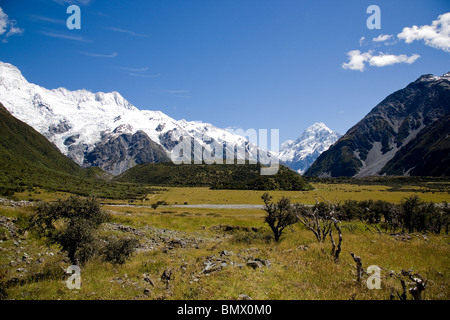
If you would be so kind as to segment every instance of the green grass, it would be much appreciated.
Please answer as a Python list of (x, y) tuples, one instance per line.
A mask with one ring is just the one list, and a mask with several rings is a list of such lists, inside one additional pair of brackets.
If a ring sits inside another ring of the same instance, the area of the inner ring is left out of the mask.
[[(450, 202), (450, 195), (447, 191), (435, 192), (428, 192), (425, 187), (403, 186), (407, 190), (399, 189), (396, 191), (388, 191), (391, 187), (379, 185), (370, 185), (360, 186), (352, 184), (336, 184), (312, 183), (314, 189), (309, 191), (281, 191), (275, 190), (270, 192), (275, 201), (283, 196), (290, 197), (293, 202), (299, 202), (307, 204), (314, 204), (316, 199), (322, 200), (321, 197), (331, 201), (342, 201), (350, 199), (355, 200), (367, 200), (372, 199), (376, 200), (380, 199), (394, 203), (400, 203), (401, 200), (412, 195), (418, 195), (423, 201), (441, 202), (445, 201)], [(261, 197), (265, 191), (247, 190), (212, 190), (206, 187), (198, 187), (186, 188), (174, 187), (150, 196), (148, 201), (135, 203), (140, 204), (148, 205), (157, 201), (165, 201), (170, 204), (175, 204), (182, 205), (186, 202), (189, 204), (262, 204)]]
[[(429, 284), (424, 293), (424, 299), (450, 299), (450, 238), (446, 235), (428, 235), (428, 240), (413, 233), (411, 241), (402, 241), (388, 235), (380, 235), (367, 231), (362, 223), (350, 222), (357, 227), (353, 231), (343, 228), (343, 245), (340, 262), (336, 264), (331, 260), (329, 239), (323, 244), (317, 243), (313, 234), (298, 224), (283, 234), (281, 242), (267, 241), (265, 237), (272, 233), (263, 222), (264, 211), (257, 209), (247, 210), (159, 207), (155, 210), (147, 207), (105, 205), (104, 209), (112, 212), (113, 222), (131, 226), (143, 232), (148, 232), (147, 227), (171, 230), (175, 233), (165, 235), (170, 239), (181, 237), (187, 239), (201, 239), (197, 249), (191, 246), (164, 251), (165, 243), (156, 244), (152, 250), (139, 251), (123, 265), (117, 266), (98, 260), (91, 261), (81, 268), (82, 287), (79, 291), (66, 289), (64, 281), (68, 276), (55, 270), (69, 267), (70, 262), (58, 253), (58, 247), (47, 248), (44, 243), (28, 234), (22, 235), (21, 249), (13, 244), (13, 238), (1, 242), (0, 259), (0, 270), (7, 270), (7, 278), (25, 278), (22, 282), (7, 288), (8, 297), (14, 299), (237, 299), (241, 293), (256, 299), (387, 299), (392, 288), (401, 292), (400, 281), (395, 277), (389, 277), (389, 271), (413, 270), (429, 280)], [(148, 202), (160, 200), (195, 203), (258, 203), (259, 192), (246, 192), (215, 190), (204, 188), (171, 188), (158, 194)], [(208, 276), (200, 274), (204, 267), (203, 262), (208, 256), (218, 256), (221, 250), (233, 251), (232, 261), (245, 264), (247, 255), (270, 260), (271, 266), (255, 270), (245, 266), (241, 268), (229, 266)], [(382, 267), (382, 288), (378, 291), (354, 284), (356, 267), (348, 251), (354, 252), (362, 258), (363, 266), (376, 265)], [(9, 266), (10, 261), (20, 259), (25, 251), (35, 261), (40, 253), (46, 261), (46, 265), (31, 263), (23, 267), (30, 269), (30, 274), (45, 271), (46, 277), (38, 280), (29, 276), (22, 277), (15, 270), (23, 265)], [(336, 184), (330, 192), (331, 186), (323, 186), (322, 195), (332, 192), (343, 197), (356, 194), (368, 197), (385, 194), (375, 185), (362, 192), (353, 192), (351, 186)], [(261, 228), (258, 233), (242, 231), (223, 232), (210, 227), (218, 225), (230, 225)], [(12, 217), (27, 214), (28, 209), (0, 207), (0, 215)], [(160, 276), (166, 268), (172, 268), (174, 276), (168, 291)], [(155, 288), (144, 280), (143, 274), (147, 274), (155, 282)], [(384, 195), (394, 195), (399, 199), (404, 193), (389, 192)], [(141, 244), (146, 244), (151, 234), (140, 238)], [(122, 231), (109, 231), (105, 229), (105, 233), (125, 235)], [(56, 254), (52, 257), (45, 254), (50, 251)], [(307, 246), (309, 250), (302, 250), (300, 246)], [(298, 193), (283, 192), (291, 196)], [(144, 289), (149, 289), (148, 293), (144, 296)], [(284, 193), (275, 193), (277, 197)]]
[(133, 184), (126, 184), (109, 181), (111, 177), (100, 169), (96, 168), (83, 169), (77, 164), (63, 154), (46, 138), (25, 123), (13, 117), (0, 102), (0, 196), (6, 196), (10, 197), (16, 192), (30, 192), (37, 189), (45, 189), (51, 192), (67, 192), (84, 196), (93, 195), (100, 197), (126, 199), (142, 197), (144, 193), (149, 193), (149, 189)]
[(308, 190), (312, 187), (305, 182), (302, 176), (284, 166), (280, 165), (275, 175), (261, 175), (261, 164), (184, 164), (176, 165), (170, 162), (164, 163), (152, 163), (136, 165), (114, 179), (117, 181), (146, 184), (162, 186), (193, 187), (201, 187), (205, 186), (215, 189), (242, 190)]

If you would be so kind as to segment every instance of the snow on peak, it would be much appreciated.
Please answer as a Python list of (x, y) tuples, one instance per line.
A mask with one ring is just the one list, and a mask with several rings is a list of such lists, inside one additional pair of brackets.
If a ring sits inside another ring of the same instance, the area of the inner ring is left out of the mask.
[(421, 76), (417, 81), (422, 82), (434, 81), (445, 80), (450, 80), (450, 72), (447, 72), (441, 76), (437, 76), (430, 74), (426, 74)]
[(302, 133), (298, 139), (294, 140), (288, 140), (281, 144), (279, 156), (280, 160), (284, 161), (289, 167), (301, 173), (305, 172), (316, 158), (323, 152), (325, 151), (340, 138), (340, 134), (331, 130), (323, 122), (317, 122), (309, 127)]
[(316, 123), (312, 125), (305, 130), (305, 132), (322, 132), (324, 131), (330, 133), (334, 132), (323, 123), (321, 122), (316, 122)]
[(17, 73), (21, 75), (21, 73), (19, 69), (13, 65), (12, 64), (0, 61), (0, 70), (3, 72), (7, 71), (13, 73)]
[(307, 130), (315, 130), (326, 129), (330, 131), (332, 131), (322, 122), (317, 122), (315, 123), (306, 129)]
[[(124, 133), (134, 133), (139, 130), (143, 131), (154, 141), (159, 144), (169, 153), (173, 147), (175, 140), (182, 136), (201, 137), (205, 135), (220, 142), (234, 142), (243, 145), (248, 143), (247, 139), (223, 129), (216, 128), (210, 124), (183, 120), (177, 121), (160, 111), (140, 110), (133, 105), (115, 91), (109, 93), (99, 92), (95, 93), (85, 90), (70, 91), (62, 87), (50, 90), (28, 82), (17, 68), (8, 63), (0, 62), (0, 101), (12, 115), (31, 126), (50, 140), (63, 152), (79, 164), (83, 165), (86, 154), (94, 149), (103, 139)], [(257, 146), (251, 145), (252, 155), (257, 150)], [(73, 137), (77, 137), (76, 142), (68, 143), (66, 141), (74, 141)]]
[(8, 88), (15, 87), (19, 87), (22, 82), (26, 81), (22, 74), (18, 68), (8, 63), (5, 63), (0, 61), (0, 85), (4, 86)]

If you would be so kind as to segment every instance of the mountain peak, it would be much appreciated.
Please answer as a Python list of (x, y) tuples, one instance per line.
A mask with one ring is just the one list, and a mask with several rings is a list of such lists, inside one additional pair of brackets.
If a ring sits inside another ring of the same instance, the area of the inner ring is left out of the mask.
[(450, 80), (450, 72), (448, 72), (440, 76), (436, 76), (432, 74), (425, 74), (419, 77), (416, 81), (417, 82), (424, 82), (433, 81), (446, 80)]
[(0, 83), (6, 86), (13, 85), (19, 85), (20, 82), (26, 81), (19, 69), (11, 64), (2, 62), (0, 60)]
[(205, 123), (182, 120), (178, 121), (166, 115), (162, 111), (141, 110), (135, 107), (117, 92), (113, 91), (108, 93), (100, 92), (95, 93), (84, 89), (72, 91), (61, 87), (50, 90), (27, 81), (17, 68), (8, 63), (0, 62), (0, 97), (2, 103), (12, 116), (28, 124), (47, 138), (63, 153), (80, 165), (87, 166), (99, 166), (108, 172), (115, 174), (121, 173), (137, 163), (167, 160), (169, 155), (182, 137), (191, 137), (206, 136), (220, 143), (232, 143), (245, 148), (247, 156), (256, 159), (262, 149), (241, 136)]
[(20, 70), (16, 67), (13, 65), (12, 64), (0, 61), (0, 68), (3, 70), (11, 70), (15, 72), (20, 73)]
[(315, 132), (325, 130), (331, 133), (332, 132), (334, 132), (329, 128), (322, 122), (317, 122), (307, 128), (305, 131), (313, 131)]
[(361, 177), (375, 175), (448, 175), (448, 163), (445, 156), (449, 154), (446, 128), (448, 120), (442, 122), (440, 128), (433, 129), (441, 119), (450, 113), (450, 95), (449, 78), (450, 72), (440, 76), (429, 74), (423, 75), (418, 79), (405, 87), (391, 94), (376, 106), (361, 120), (348, 131), (345, 137), (334, 144), (315, 161), (305, 174), (309, 176), (350, 176)]
[(286, 163), (287, 166), (300, 173), (304, 173), (319, 155), (327, 149), (340, 138), (340, 134), (331, 130), (323, 122), (317, 122), (310, 126), (295, 140), (288, 140), (281, 144), (279, 158)]

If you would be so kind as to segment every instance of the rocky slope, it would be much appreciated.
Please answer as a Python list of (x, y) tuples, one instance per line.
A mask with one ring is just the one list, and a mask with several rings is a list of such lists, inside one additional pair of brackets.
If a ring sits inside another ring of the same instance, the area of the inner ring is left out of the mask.
[(30, 125), (57, 146), (59, 150), (80, 165), (85, 167), (98, 166), (110, 173), (118, 174), (139, 163), (167, 161), (170, 153), (183, 137), (194, 139), (196, 143), (204, 147), (207, 140), (247, 149), (246, 157), (258, 158), (260, 149), (241, 136), (205, 123), (182, 120), (177, 121), (159, 111), (140, 110), (131, 104), (117, 92), (105, 93), (99, 92), (95, 93), (85, 90), (70, 91), (64, 88), (59, 88), (50, 90), (28, 82), (17, 68), (11, 64), (0, 62), (0, 100), (13, 116)]
[[(421, 170), (412, 168), (425, 168), (423, 156), (427, 154), (435, 156), (442, 153), (430, 153), (433, 144), (424, 145), (419, 154), (405, 162), (405, 154), (419, 150), (412, 146), (422, 143), (414, 140), (420, 137), (424, 138), (425, 130), (433, 127), (444, 117), (450, 113), (450, 72), (442, 76), (424, 75), (404, 88), (390, 95), (374, 108), (359, 122), (354, 126), (328, 150), (321, 154), (305, 174), (311, 176), (365, 176), (385, 174), (422, 175), (437, 175), (444, 174), (445, 163), (435, 159), (426, 161), (441, 167), (434, 170)], [(448, 138), (442, 130), (437, 130), (442, 134), (438, 137), (443, 141)], [(401, 150), (410, 143), (407, 150)]]

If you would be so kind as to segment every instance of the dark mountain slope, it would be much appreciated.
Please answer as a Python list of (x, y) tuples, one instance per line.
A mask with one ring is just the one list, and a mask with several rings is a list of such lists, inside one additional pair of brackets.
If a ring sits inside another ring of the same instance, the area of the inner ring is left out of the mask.
[(427, 127), (420, 132), (415, 139), (410, 142), (397, 152), (393, 159), (390, 160), (379, 174), (396, 175), (429, 176), (450, 176), (450, 113)]
[(364, 176), (377, 175), (388, 172), (383, 169), (402, 147), (415, 139), (419, 132), (443, 117), (450, 112), (450, 72), (440, 77), (429, 75), (424, 75), (404, 88), (390, 95), (367, 114), (363, 119), (350, 129), (347, 133), (325, 152), (321, 154), (305, 174), (309, 176)]
[(137, 198), (148, 192), (141, 187), (133, 185), (123, 185), (105, 180), (105, 173), (99, 168), (83, 169), (70, 159), (64, 155), (50, 142), (42, 135), (26, 124), (12, 116), (0, 102), (0, 196), (11, 196), (16, 192), (20, 192), (37, 187), (53, 191), (64, 191), (86, 196), (91, 195), (112, 198)]
[(26, 124), (15, 118), (8, 112), (4, 106), (0, 102), (0, 167), (2, 171), (11, 170), (19, 170), (29, 168), (45, 169), (73, 175), (82, 174), (83, 170), (75, 163), (63, 154), (43, 136)]
[(123, 133), (115, 137), (104, 137), (101, 143), (97, 144), (93, 150), (85, 155), (85, 160), (84, 164), (86, 167), (95, 166), (102, 168), (104, 170), (113, 174), (119, 174), (123, 172), (128, 168), (132, 167), (137, 164), (165, 162), (172, 161), (163, 148), (155, 142), (151, 140), (145, 132), (139, 130), (135, 134), (127, 133)]

